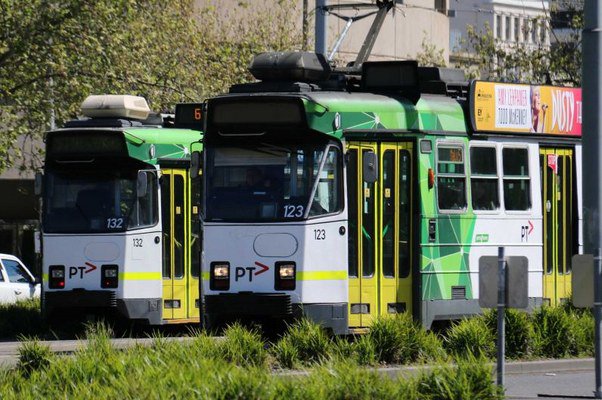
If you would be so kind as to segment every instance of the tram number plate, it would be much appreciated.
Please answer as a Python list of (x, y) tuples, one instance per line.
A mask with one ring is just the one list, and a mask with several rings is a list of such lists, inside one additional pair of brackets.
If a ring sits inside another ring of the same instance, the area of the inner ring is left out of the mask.
[(143, 239), (141, 238), (133, 238), (133, 247), (143, 247)]
[(314, 236), (315, 240), (325, 240), (326, 238), (326, 234), (324, 229), (315, 229), (314, 232)]

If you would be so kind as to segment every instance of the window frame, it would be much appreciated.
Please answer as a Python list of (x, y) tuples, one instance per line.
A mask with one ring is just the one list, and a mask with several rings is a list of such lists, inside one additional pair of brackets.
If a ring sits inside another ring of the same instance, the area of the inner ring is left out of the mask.
[[(502, 178), (499, 155), (499, 147), (497, 144), (489, 142), (476, 142), (472, 143), (469, 143), (469, 148), (468, 152), (469, 156), (470, 182), (470, 204), (472, 209), (475, 214), (499, 214), (504, 210)], [(483, 179), (496, 180), (496, 184), (498, 197), (498, 207), (492, 210), (486, 209), (474, 209), (472, 184), (473, 176), (477, 179)], [(495, 157), (496, 173), (495, 178), (491, 175), (474, 174), (472, 170), (472, 155), (471, 150), (476, 147), (477, 148), (493, 148), (495, 152)]]
[[(533, 179), (532, 175), (534, 172), (531, 163), (530, 147), (526, 144), (517, 144), (506, 144), (501, 146), (501, 150), (499, 153), (501, 164), (501, 181), (502, 191), (501, 204), (506, 214), (532, 214), (534, 205), (533, 186)], [(506, 192), (505, 187), (505, 179), (518, 180), (526, 180), (529, 184), (528, 192), (529, 200), (529, 205), (527, 209), (519, 210), (508, 209), (506, 205), (505, 196)], [(508, 175), (511, 177), (507, 179), (504, 169), (504, 149), (521, 149), (526, 151), (527, 155), (527, 160), (528, 174), (525, 178), (524, 176)], [(538, 156), (536, 160), (540, 160)]]
[[(436, 193), (435, 200), (438, 212), (442, 214), (455, 214), (457, 215), (466, 213), (468, 209), (468, 194), (467, 185), (468, 181), (466, 155), (466, 146), (464, 142), (456, 141), (449, 141), (440, 141), (436, 142), (435, 167), (435, 179)], [(464, 178), (464, 198), (465, 202), (463, 208), (457, 209), (445, 209), (440, 207), (439, 200), (439, 179), (444, 177), (453, 178)], [(452, 173), (440, 173), (438, 168), (439, 164), (439, 148), (448, 148), (452, 147), (460, 148), (463, 155), (462, 163), (464, 167), (464, 174)]]

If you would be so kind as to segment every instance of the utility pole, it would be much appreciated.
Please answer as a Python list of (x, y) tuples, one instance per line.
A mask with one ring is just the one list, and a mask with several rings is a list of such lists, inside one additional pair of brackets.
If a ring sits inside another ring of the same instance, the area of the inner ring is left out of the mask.
[(327, 51), (327, 11), (326, 13), (327, 0), (316, 0), (315, 19), (315, 52), (317, 53), (326, 55)]
[(302, 50), (305, 51), (307, 50), (308, 40), (308, 0), (303, 0), (302, 19)]
[(595, 328), (595, 398), (602, 399), (602, 284), (602, 245), (601, 222), (602, 198), (600, 187), (600, 177), (602, 169), (602, 159), (600, 155), (602, 148), (600, 119), (602, 115), (602, 109), (600, 101), (602, 94), (602, 73), (598, 67), (602, 60), (602, 6), (598, 0), (585, 0), (584, 7), (584, 28), (582, 34), (583, 62), (582, 66), (583, 132), (583, 170), (588, 171), (587, 184), (583, 184), (584, 232), (584, 254), (594, 254), (594, 306)]

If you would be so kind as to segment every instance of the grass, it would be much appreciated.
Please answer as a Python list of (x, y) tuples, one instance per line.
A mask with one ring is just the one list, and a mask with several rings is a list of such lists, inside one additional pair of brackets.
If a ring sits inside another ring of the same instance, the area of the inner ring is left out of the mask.
[[(0, 370), (0, 391), (2, 399), (41, 398), (118, 398), (297, 399), (450, 399), (465, 398), (496, 399), (503, 398), (492, 380), (492, 370), (485, 362), (493, 356), (496, 314), (491, 311), (483, 316), (461, 321), (448, 330), (443, 341), (437, 335), (425, 331), (406, 314), (378, 317), (367, 335), (346, 337), (331, 337), (319, 325), (307, 320), (296, 321), (275, 343), (267, 343), (259, 331), (234, 324), (225, 329), (223, 339), (217, 340), (204, 332), (190, 331), (193, 340), (184, 343), (166, 340), (161, 334), (154, 334), (151, 346), (145, 347), (138, 345), (125, 350), (113, 349), (110, 339), (116, 334), (104, 323), (88, 324), (83, 337), (88, 344), (70, 357), (52, 354), (48, 348), (33, 340), (24, 341), (20, 349), (16, 368)], [(545, 307), (532, 314), (512, 311), (506, 312), (507, 352), (517, 357), (561, 357), (571, 355), (590, 355), (593, 351), (593, 319), (590, 311), (579, 311), (566, 307)], [(409, 379), (393, 379), (380, 375), (368, 366), (425, 362), (446, 363)], [(291, 368), (305, 368), (309, 373), (305, 376), (275, 374)]]
[[(21, 349), (22, 356), (17, 367), (11, 370), (0, 370), (0, 391), (3, 399), (42, 398), (56, 399), (63, 398), (188, 398), (211, 399), (391, 399), (502, 398), (493, 396), (496, 392), (486, 366), (480, 360), (455, 368), (439, 367), (410, 379), (389, 378), (362, 367), (351, 359), (343, 360), (316, 357), (307, 376), (286, 376), (273, 373), (276, 362), (257, 346), (263, 343), (257, 332), (235, 325), (227, 328), (225, 340), (217, 341), (202, 333), (197, 333), (192, 342), (169, 342), (157, 334), (149, 347), (136, 346), (122, 351), (114, 350), (110, 344), (111, 330), (102, 324), (89, 325), (86, 334), (87, 346), (72, 357), (55, 355), (35, 341), (24, 343)], [(225, 347), (235, 348), (247, 354), (239, 358), (226, 351)], [(360, 341), (352, 342), (348, 348), (353, 348)], [(432, 388), (431, 382), (437, 382), (437, 388)]]

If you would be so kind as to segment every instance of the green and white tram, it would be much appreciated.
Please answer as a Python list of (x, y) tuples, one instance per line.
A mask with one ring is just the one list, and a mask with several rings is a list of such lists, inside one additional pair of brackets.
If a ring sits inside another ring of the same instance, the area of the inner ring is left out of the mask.
[(82, 105), (82, 112), (87, 118), (67, 122), (65, 127), (46, 133), (46, 154), (42, 184), (43, 285), (42, 306), (45, 317), (51, 322), (64, 317), (71, 318), (73, 313), (117, 316), (129, 320), (155, 324), (199, 321), (200, 231), (198, 221), (200, 188), (199, 180), (189, 178), (190, 154), (202, 137), (200, 130), (167, 128), (161, 115), (152, 116), (144, 97), (104, 95), (88, 97)]
[(234, 86), (228, 94), (208, 99), (204, 140), (204, 192), (202, 262), (204, 317), (209, 326), (231, 318), (284, 319), (306, 315), (339, 334), (368, 327), (377, 315), (410, 312), (427, 327), (436, 321), (453, 319), (482, 312), (478, 305), (478, 267), (481, 256), (497, 255), (497, 246), (504, 246), (508, 255), (528, 258), (529, 307), (561, 301), (570, 294), (570, 259), (581, 250), (581, 91), (576, 89), (481, 82), (464, 83), (464, 74), (455, 70), (417, 67), (416, 62), (365, 62), (359, 70), (332, 71), (321, 55), (306, 53), (261, 54), (250, 67), (258, 82)]

